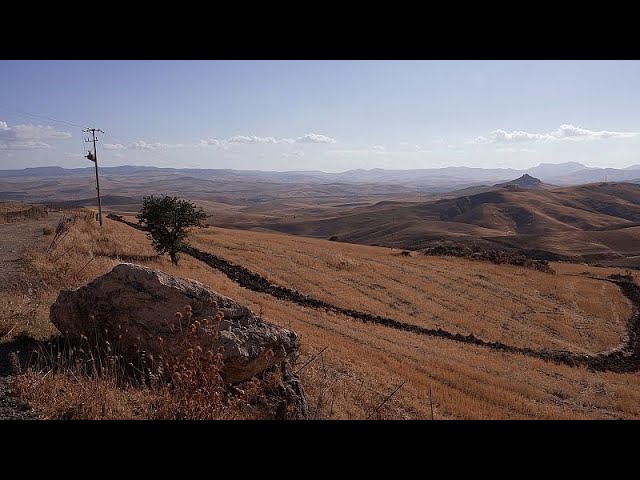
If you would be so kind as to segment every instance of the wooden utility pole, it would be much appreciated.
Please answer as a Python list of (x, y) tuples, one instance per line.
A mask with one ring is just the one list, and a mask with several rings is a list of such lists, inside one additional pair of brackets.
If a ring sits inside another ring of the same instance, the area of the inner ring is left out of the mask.
[(89, 152), (86, 156), (86, 158), (95, 163), (95, 167), (96, 179), (96, 184), (98, 203), (98, 217), (100, 226), (102, 226), (102, 215), (101, 200), (99, 182), (98, 165), (97, 158), (96, 141), (98, 141), (95, 135), (96, 131), (104, 133), (101, 129), (91, 128), (87, 128), (82, 131), (92, 134), (92, 138), (86, 138), (85, 141), (93, 143), (93, 152)]

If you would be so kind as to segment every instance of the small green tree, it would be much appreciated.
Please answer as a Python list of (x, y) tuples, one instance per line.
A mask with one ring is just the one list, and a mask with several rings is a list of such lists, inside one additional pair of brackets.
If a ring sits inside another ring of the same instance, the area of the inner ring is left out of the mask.
[(173, 263), (178, 265), (178, 253), (182, 247), (187, 245), (187, 238), (190, 227), (204, 227), (203, 221), (208, 217), (201, 208), (188, 201), (168, 196), (156, 197), (152, 195), (144, 197), (141, 213), (137, 217), (140, 225), (146, 228), (148, 232), (148, 238), (152, 240), (152, 244), (155, 250), (161, 255), (165, 253), (169, 254)]

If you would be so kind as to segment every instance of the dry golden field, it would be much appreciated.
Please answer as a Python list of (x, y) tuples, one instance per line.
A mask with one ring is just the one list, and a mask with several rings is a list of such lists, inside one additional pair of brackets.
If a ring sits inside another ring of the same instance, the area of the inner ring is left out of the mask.
[[(30, 295), (38, 298), (38, 308), (30, 314), (30, 325), (15, 329), (13, 334), (35, 331), (42, 335), (56, 331), (48, 322), (48, 309), (60, 289), (82, 285), (123, 261), (130, 261), (203, 282), (215, 290), (247, 305), (270, 321), (295, 330), (303, 339), (299, 366), (326, 345), (328, 350), (300, 373), (316, 418), (365, 419), (388, 394), (404, 381), (406, 385), (372, 418), (430, 419), (429, 391), (431, 387), (435, 419), (640, 418), (640, 377), (636, 374), (597, 372), (555, 364), (517, 354), (500, 353), (484, 348), (425, 336), (361, 322), (349, 317), (304, 307), (242, 288), (223, 274), (184, 254), (177, 268), (166, 258), (156, 258), (144, 233), (107, 219), (102, 230), (93, 223), (78, 222), (53, 253), (37, 245), (25, 253), (27, 273), (36, 279)], [(514, 345), (594, 353), (614, 348), (620, 341), (632, 307), (615, 285), (585, 276), (603, 277), (622, 270), (597, 268), (584, 265), (553, 264), (556, 276), (518, 267), (462, 259), (396, 255), (388, 248), (369, 247), (275, 234), (210, 228), (196, 232), (192, 242), (196, 247), (242, 265), (278, 283), (341, 306), (387, 316), (408, 323), (440, 328)], [(135, 416), (132, 410), (117, 417)]]
[[(558, 273), (554, 275), (510, 265), (500, 265), (451, 257), (403, 256), (388, 248), (354, 245), (283, 235), (209, 228), (196, 234), (192, 243), (196, 247), (250, 268), (277, 284), (285, 285), (339, 306), (381, 315), (431, 328), (441, 328), (464, 334), (472, 333), (486, 340), (498, 341), (519, 346), (594, 353), (608, 349), (619, 343), (631, 312), (630, 302), (621, 295), (616, 285), (580, 275), (586, 268), (576, 270), (569, 265), (553, 264)], [(591, 275), (609, 275), (608, 269), (590, 268)]]

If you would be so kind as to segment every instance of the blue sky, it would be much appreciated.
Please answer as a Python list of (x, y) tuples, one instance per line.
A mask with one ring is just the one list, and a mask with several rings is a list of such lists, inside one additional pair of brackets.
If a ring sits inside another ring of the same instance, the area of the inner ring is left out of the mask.
[(640, 61), (131, 61), (0, 61), (0, 169), (54, 165), (66, 167), (90, 166), (83, 156), (82, 125), (104, 129), (97, 149), (101, 166), (126, 164), (210, 168), (342, 171), (357, 168), (428, 168), (454, 166), (526, 168), (544, 162), (578, 161), (590, 166), (625, 167), (640, 163)]

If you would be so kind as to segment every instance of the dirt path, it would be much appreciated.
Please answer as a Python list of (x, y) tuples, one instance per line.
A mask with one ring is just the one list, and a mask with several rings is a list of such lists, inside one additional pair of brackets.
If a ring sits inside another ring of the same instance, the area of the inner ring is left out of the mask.
[(55, 228), (56, 225), (61, 215), (58, 213), (50, 213), (45, 219), (33, 221), (16, 223), (0, 224), (0, 291), (6, 291), (16, 284), (20, 275), (20, 262), (24, 247), (34, 244), (43, 237), (43, 227)]
[[(16, 223), (0, 224), (0, 292), (18, 291), (26, 286), (22, 277), (21, 264), (22, 255), (25, 247), (35, 244), (43, 239), (43, 227), (55, 228), (61, 215), (57, 213), (50, 213), (45, 219)], [(8, 343), (0, 341), (0, 420), (13, 420), (36, 419), (37, 415), (25, 405), (19, 402), (13, 394), (13, 378), (8, 355), (19, 346), (14, 342)]]

